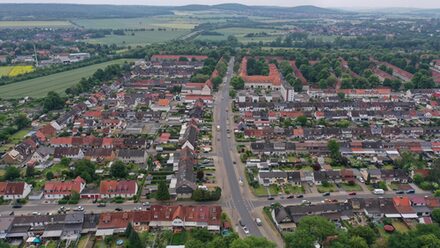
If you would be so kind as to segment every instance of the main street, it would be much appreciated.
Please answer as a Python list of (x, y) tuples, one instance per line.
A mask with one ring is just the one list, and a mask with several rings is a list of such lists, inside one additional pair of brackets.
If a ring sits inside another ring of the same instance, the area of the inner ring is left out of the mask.
[[(230, 82), (233, 74), (234, 58), (232, 58), (229, 62), (225, 81), (218, 95), (217, 93), (214, 111), (214, 115), (216, 120), (216, 124), (220, 126), (220, 130), (216, 131), (218, 139), (217, 147), (219, 156), (222, 163), (219, 164), (218, 169), (224, 169), (225, 174), (227, 181), (230, 196), (232, 200), (230, 204), (233, 212), (237, 211), (239, 216), (236, 219), (235, 215), (232, 219), (235, 225), (240, 219), (242, 224), (246, 225), (251, 235), (256, 236), (262, 236), (262, 235), (257, 225), (253, 219), (250, 213), (252, 210), (251, 204), (243, 198), (242, 189), (240, 185), (238, 177), (235, 170), (236, 162), (231, 155), (231, 148), (234, 149), (231, 138), (232, 136), (228, 134), (229, 124), (229, 115), (230, 103), (229, 92)], [(229, 195), (224, 195), (223, 199), (228, 198)]]

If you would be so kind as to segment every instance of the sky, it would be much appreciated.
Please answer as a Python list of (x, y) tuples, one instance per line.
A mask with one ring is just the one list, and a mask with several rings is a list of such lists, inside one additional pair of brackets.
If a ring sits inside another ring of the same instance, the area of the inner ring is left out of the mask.
[(265, 0), (191, 0), (170, 0), (166, 1), (160, 0), (14, 0), (0, 0), (0, 3), (67, 3), (90, 4), (109, 4), (132, 5), (136, 4), (141, 5), (175, 5), (198, 4), (236, 3), (240, 3), (250, 5), (265, 5), (288, 6), (309, 5), (313, 5), (321, 7), (344, 8), (366, 8), (370, 9), (379, 8), (395, 7), (402, 8), (440, 8), (440, 0), (362, 0), (364, 1), (356, 0), (273, 0), (269, 1)]

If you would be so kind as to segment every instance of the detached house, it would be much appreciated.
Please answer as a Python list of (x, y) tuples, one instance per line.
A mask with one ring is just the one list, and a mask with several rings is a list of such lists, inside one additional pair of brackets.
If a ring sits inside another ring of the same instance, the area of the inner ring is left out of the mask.
[(123, 180), (119, 181), (113, 180), (104, 180), (106, 181), (101, 181), (100, 186), (100, 194), (101, 198), (113, 198), (115, 197), (130, 198), (135, 196), (138, 190), (138, 186), (135, 180)]
[(33, 187), (25, 182), (0, 182), (0, 196), (7, 200), (23, 199), (27, 197), (31, 191)]
[(60, 199), (66, 196), (70, 196), (72, 192), (74, 192), (81, 193), (84, 189), (86, 184), (85, 180), (78, 176), (78, 177), (71, 181), (50, 181), (45, 183), (43, 193), (44, 191), (44, 197), (47, 199)]

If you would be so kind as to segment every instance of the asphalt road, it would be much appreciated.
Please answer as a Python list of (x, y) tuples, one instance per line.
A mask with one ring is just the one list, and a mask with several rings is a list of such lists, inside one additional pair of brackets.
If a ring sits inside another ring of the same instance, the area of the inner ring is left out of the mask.
[[(226, 81), (222, 89), (221, 96), (217, 98), (216, 103), (220, 108), (220, 135), (219, 139), (220, 149), (220, 155), (223, 159), (228, 183), (230, 187), (233, 206), (238, 212), (241, 222), (246, 225), (250, 233), (248, 234), (255, 236), (262, 236), (261, 232), (250, 214), (251, 208), (250, 204), (246, 204), (241, 193), (237, 175), (236, 174), (232, 158), (230, 153), (231, 147), (231, 138), (228, 137), (227, 129), (228, 125), (227, 124), (229, 104), (230, 104), (229, 91), (230, 83), (233, 72), (234, 58), (232, 58), (229, 63), (226, 77)], [(230, 137), (233, 135), (233, 129), (229, 132), (231, 133)], [(238, 219), (233, 220), (238, 222)]]

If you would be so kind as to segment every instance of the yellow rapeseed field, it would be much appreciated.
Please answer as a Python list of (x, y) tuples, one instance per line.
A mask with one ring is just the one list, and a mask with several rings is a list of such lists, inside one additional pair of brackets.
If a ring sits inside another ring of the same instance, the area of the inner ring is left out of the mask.
[(14, 66), (9, 73), (8, 76), (13, 77), (19, 75), (28, 73), (33, 71), (34, 69), (34, 67), (29, 65), (30, 66)]

